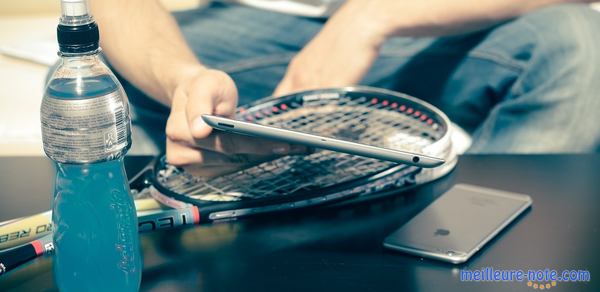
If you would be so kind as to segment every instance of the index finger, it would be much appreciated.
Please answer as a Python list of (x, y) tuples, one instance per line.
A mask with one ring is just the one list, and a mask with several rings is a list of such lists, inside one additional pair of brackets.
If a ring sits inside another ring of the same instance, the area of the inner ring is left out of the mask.
[(299, 145), (293, 145), (285, 142), (254, 137), (214, 130), (208, 137), (201, 139), (195, 139), (195, 143), (194, 147), (196, 147), (222, 153), (229, 154), (246, 154), (269, 155), (276, 154), (280, 155), (289, 154), (297, 154), (304, 153), (308, 151), (306, 147)]

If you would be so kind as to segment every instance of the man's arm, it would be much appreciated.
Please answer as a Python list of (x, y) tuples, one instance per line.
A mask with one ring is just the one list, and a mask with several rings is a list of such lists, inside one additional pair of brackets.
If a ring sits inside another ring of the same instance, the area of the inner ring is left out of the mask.
[(386, 39), (395, 36), (436, 36), (466, 33), (484, 29), (538, 8), (552, 4), (567, 3), (595, 2), (595, 0), (423, 0), (348, 0), (336, 14), (332, 16), (321, 31), (292, 61), (285, 76), (275, 91), (276, 95), (299, 90), (335, 86), (344, 86), (356, 84), (361, 80), (377, 57), (381, 46)]
[(376, 32), (388, 36), (436, 36), (467, 33), (487, 28), (496, 24), (548, 5), (564, 3), (591, 3), (597, 0), (481, 0), (477, 1), (469, 0), (401, 0), (382, 0), (376, 1), (350, 0), (348, 10), (362, 8), (366, 15), (372, 16), (374, 20), (378, 21), (377, 27), (383, 31)]
[(197, 163), (221, 165), (229, 160), (225, 154), (237, 153), (265, 155), (286, 154), (291, 150), (290, 145), (284, 143), (242, 139), (224, 134), (211, 134), (212, 129), (201, 120), (201, 114), (211, 114), (231, 116), (235, 113), (237, 98), (237, 90), (233, 81), (226, 73), (206, 68), (201, 64), (185, 41), (174, 18), (161, 5), (157, 0), (90, 0), (91, 11), (98, 23), (101, 36), (101, 47), (112, 65), (130, 82), (149, 96), (171, 107), (166, 129), (167, 141), (166, 140), (167, 159), (171, 164), (182, 165)]
[(101, 47), (113, 66), (128, 80), (145, 93), (166, 105), (170, 105), (175, 88), (186, 76), (195, 73), (203, 68), (186, 43), (174, 19), (157, 0), (89, 0), (91, 11), (99, 26), (101, 35)]

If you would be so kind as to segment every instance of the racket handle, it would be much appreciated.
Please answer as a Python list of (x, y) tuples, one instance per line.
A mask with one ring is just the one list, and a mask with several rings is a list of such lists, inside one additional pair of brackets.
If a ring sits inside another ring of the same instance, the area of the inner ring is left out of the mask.
[(10, 249), (1, 253), (0, 254), (0, 275), (4, 274), (11, 270), (40, 256), (46, 254), (52, 253), (54, 249), (51, 236), (47, 236), (15, 248)]

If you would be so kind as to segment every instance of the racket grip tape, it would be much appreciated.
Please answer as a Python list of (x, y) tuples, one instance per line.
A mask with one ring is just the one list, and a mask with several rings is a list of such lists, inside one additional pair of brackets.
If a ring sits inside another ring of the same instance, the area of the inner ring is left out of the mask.
[(1, 275), (43, 254), (44, 253), (43, 249), (42, 244), (38, 239), (29, 243), (9, 250), (4, 252), (0, 253), (0, 275)]

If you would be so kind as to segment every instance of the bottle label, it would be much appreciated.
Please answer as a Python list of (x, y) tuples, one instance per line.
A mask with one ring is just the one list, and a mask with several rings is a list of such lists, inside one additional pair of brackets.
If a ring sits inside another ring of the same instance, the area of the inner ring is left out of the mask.
[(125, 154), (130, 145), (130, 126), (129, 109), (121, 94), (121, 89), (105, 95), (86, 99), (69, 99), (57, 98), (47, 95), (43, 100), (41, 110), (42, 132), (44, 149), (47, 155), (53, 160), (64, 163), (86, 163), (116, 159)]

